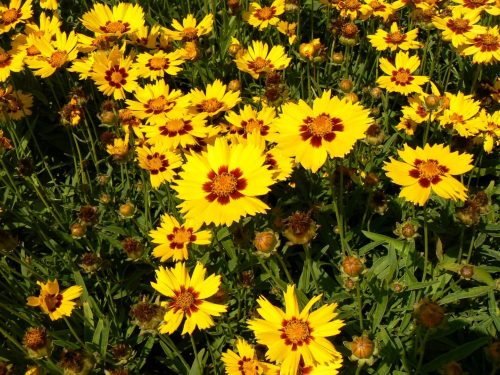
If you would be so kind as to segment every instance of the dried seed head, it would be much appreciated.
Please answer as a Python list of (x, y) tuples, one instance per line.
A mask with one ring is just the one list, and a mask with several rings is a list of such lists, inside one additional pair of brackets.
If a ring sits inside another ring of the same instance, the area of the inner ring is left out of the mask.
[(317, 228), (316, 222), (310, 217), (310, 212), (305, 212), (297, 211), (294, 213), (285, 220), (283, 235), (288, 239), (291, 244), (307, 244), (315, 237)]
[(500, 341), (496, 341), (491, 344), (485, 349), (487, 357), (492, 363), (496, 366), (500, 365)]
[(233, 15), (239, 8), (240, 6), (240, 1), (238, 0), (227, 0), (227, 6), (230, 10)]
[(45, 357), (50, 355), (51, 349), (51, 341), (47, 334), (46, 328), (42, 327), (32, 327), (26, 331), (22, 341), (23, 345), (26, 349), (28, 353), (30, 358), (40, 358)]
[(471, 279), (474, 275), (474, 266), (472, 265), (463, 265), (459, 271), (460, 276), (465, 279)]
[(246, 270), (241, 273), (241, 282), (242, 286), (246, 288), (250, 288), (253, 287), (254, 283), (254, 274), (252, 270)]
[(344, 38), (353, 39), (356, 37), (359, 31), (359, 29), (356, 24), (352, 23), (347, 23), (343, 25), (341, 29), (341, 34)]
[(351, 277), (355, 277), (359, 276), (362, 272), (364, 268), (363, 262), (360, 258), (353, 256), (346, 256), (342, 262), (342, 269), (344, 273)]
[(98, 219), (97, 211), (97, 207), (91, 206), (92, 205), (87, 205), (80, 208), (79, 216), (80, 222), (84, 225), (92, 225), (96, 223), (97, 223)]
[(79, 375), (85, 375), (90, 374), (94, 366), (93, 360), (88, 354), (84, 353), (82, 349), (76, 350), (65, 350), (61, 353), (61, 358), (59, 362), (59, 366), (63, 368), (64, 374)]
[(385, 134), (382, 129), (378, 124), (374, 123), (375, 124), (370, 125), (367, 130), (366, 133), (366, 142), (371, 145), (375, 145), (373, 146), (379, 145), (384, 142), (385, 138)]
[(28, 157), (24, 158), (22, 158), (18, 161), (17, 168), (19, 175), (26, 177), (28, 177), (32, 175), (34, 171), (34, 163), (32, 158)]
[(383, 190), (378, 190), (376, 191), (371, 193), (369, 197), (369, 202), (368, 202), (371, 209), (375, 212), (381, 215), (382, 215), (387, 211), (388, 207), (387, 199), (385, 194)]
[(372, 187), (376, 186), (379, 182), (380, 181), (378, 175), (374, 172), (368, 172), (364, 178), (364, 184), (368, 186)]
[(131, 307), (130, 314), (134, 319), (134, 323), (140, 327), (144, 331), (150, 331), (154, 332), (163, 319), (165, 313), (165, 309), (159, 305), (147, 302), (139, 302)]
[(86, 273), (92, 273), (98, 270), (100, 267), (102, 263), (102, 258), (101, 258), (96, 254), (92, 252), (87, 252), (82, 255), (80, 265)]
[(140, 258), (144, 252), (144, 247), (140, 241), (131, 237), (127, 237), (121, 242), (123, 249), (127, 255), (128, 258), (134, 260)]
[(414, 313), (417, 323), (422, 326), (428, 328), (434, 328), (440, 325), (444, 321), (445, 313), (443, 308), (435, 302), (431, 301), (427, 299), (422, 299), (417, 305), (414, 310)]
[(110, 131), (104, 131), (100, 136), (100, 141), (104, 146), (111, 145), (114, 143), (114, 139), (116, 138), (116, 135)]

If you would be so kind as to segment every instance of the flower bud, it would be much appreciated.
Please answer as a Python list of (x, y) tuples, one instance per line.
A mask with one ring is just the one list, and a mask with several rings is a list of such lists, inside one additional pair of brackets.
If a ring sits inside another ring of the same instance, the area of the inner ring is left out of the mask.
[(128, 202), (119, 206), (119, 213), (121, 217), (126, 219), (131, 218), (134, 216), (135, 211), (135, 207), (132, 203)]
[(472, 265), (467, 265), (469, 264), (462, 266), (459, 271), (460, 276), (465, 279), (471, 279), (474, 275), (474, 266)]
[(422, 326), (428, 328), (434, 328), (440, 325), (444, 320), (445, 314), (443, 308), (435, 302), (431, 301), (427, 299), (423, 299), (415, 306), (414, 313), (417, 323)]
[(237, 91), (241, 90), (241, 81), (234, 79), (235, 80), (231, 80), (228, 84), (228, 89), (232, 91)]
[(79, 223), (74, 223), (71, 227), (70, 231), (73, 239), (79, 239), (83, 237), (86, 233), (86, 226)]
[(375, 345), (373, 341), (368, 338), (368, 336), (364, 335), (360, 337), (354, 337), (350, 348), (353, 356), (360, 359), (365, 359), (370, 358), (373, 354), (375, 349)]
[(427, 96), (424, 99), (426, 107), (431, 110), (434, 110), (438, 108), (440, 104), (441, 99), (437, 96), (432, 94)]
[(344, 56), (342, 52), (334, 52), (331, 56), (331, 57), (333, 64), (337, 65), (341, 65), (342, 64), (344, 60)]
[(264, 255), (268, 256), (272, 253), (275, 252), (280, 243), (279, 239), (279, 235), (271, 230), (267, 230), (263, 232), (256, 232), (254, 240), (254, 245), (260, 255)]
[(355, 277), (359, 276), (362, 272), (364, 268), (363, 262), (360, 258), (353, 256), (346, 256), (342, 262), (342, 271), (351, 277)]
[(316, 222), (311, 218), (310, 213), (298, 211), (289, 216), (285, 221), (285, 224), (283, 232), (283, 235), (288, 239), (291, 244), (307, 244), (315, 237), (317, 228)]
[(352, 80), (348, 79), (342, 79), (339, 84), (339, 88), (340, 88), (342, 92), (347, 93), (351, 92), (354, 86)]
[(382, 94), (382, 90), (378, 87), (375, 87), (370, 90), (370, 94), (373, 99), (378, 99), (380, 98)]

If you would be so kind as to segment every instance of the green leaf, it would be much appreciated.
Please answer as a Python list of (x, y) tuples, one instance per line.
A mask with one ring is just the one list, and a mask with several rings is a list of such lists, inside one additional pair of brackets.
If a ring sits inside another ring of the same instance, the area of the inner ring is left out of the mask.
[[(189, 375), (203, 375), (203, 368), (206, 360), (205, 355), (205, 350), (203, 347), (197, 354), (195, 359), (194, 359), (193, 363), (189, 372)], [(200, 367), (200, 363), (202, 367), (201, 369)]]
[(404, 241), (400, 240), (380, 234), (367, 231), (362, 231), (362, 232), (365, 236), (373, 241), (379, 242), (382, 243), (386, 243), (392, 245), (395, 249), (402, 252), (406, 244)]
[(478, 297), (486, 294), (492, 290), (492, 287), (488, 286), (481, 286), (477, 287), (471, 288), (465, 291), (461, 291), (449, 294), (443, 298), (438, 302), (441, 304), (446, 304), (457, 301), (461, 299), (465, 299)]
[(472, 353), (485, 345), (491, 340), (487, 337), (483, 337), (470, 342), (465, 344), (454, 349), (449, 352), (438, 357), (432, 361), (423, 366), (422, 373), (426, 373), (438, 370), (448, 363), (454, 361), (459, 361), (467, 357)]

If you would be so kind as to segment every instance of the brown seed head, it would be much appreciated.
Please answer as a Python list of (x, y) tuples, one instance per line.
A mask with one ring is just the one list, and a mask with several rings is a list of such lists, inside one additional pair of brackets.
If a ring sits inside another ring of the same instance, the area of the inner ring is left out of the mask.
[(463, 265), (459, 271), (460, 276), (464, 278), (465, 279), (471, 279), (474, 275), (474, 266), (472, 265)]
[(417, 323), (422, 326), (428, 328), (434, 328), (440, 325), (444, 320), (445, 314), (444, 310), (441, 306), (434, 302), (427, 299), (424, 299), (419, 302), (415, 308), (414, 313)]
[(316, 233), (317, 226), (315, 221), (311, 217), (309, 212), (297, 211), (294, 213), (285, 220), (285, 224), (283, 234), (292, 244), (306, 244), (310, 242), (314, 237)]
[(80, 220), (82, 224), (87, 225), (91, 225), (96, 223), (98, 219), (97, 211), (97, 207), (91, 206), (92, 205), (87, 205), (80, 208), (79, 217)]
[(48, 338), (46, 329), (42, 327), (31, 327), (26, 331), (22, 341), (25, 348), (33, 350), (38, 350), (44, 347), (48, 344)]
[(123, 249), (127, 255), (129, 259), (137, 259), (141, 257), (144, 251), (144, 247), (141, 243), (141, 242), (131, 237), (127, 237), (121, 242)]

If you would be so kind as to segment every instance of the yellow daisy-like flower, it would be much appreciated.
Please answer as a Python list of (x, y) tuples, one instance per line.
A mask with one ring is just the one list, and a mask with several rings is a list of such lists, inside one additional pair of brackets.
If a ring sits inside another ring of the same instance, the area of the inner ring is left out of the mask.
[(465, 153), (451, 152), (449, 146), (439, 145), (435, 145), (431, 146), (427, 144), (423, 149), (419, 147), (413, 150), (410, 146), (405, 145), (403, 150), (397, 151), (403, 161), (398, 161), (391, 157), (389, 162), (385, 162), (384, 167), (387, 176), (395, 183), (403, 186), (399, 195), (412, 203), (419, 205), (424, 205), (429, 198), (431, 191), (435, 192), (437, 195), (447, 199), (465, 201), (467, 189), (464, 185), (452, 176), (463, 174), (469, 171), (473, 168), (472, 161), (472, 155)]
[(296, 161), (302, 164), (302, 166), (315, 172), (326, 162), (328, 156), (333, 157), (343, 157), (351, 150), (357, 140), (364, 138), (364, 133), (373, 121), (369, 116), (369, 110), (365, 109), (358, 103), (353, 103), (331, 96), (331, 91), (327, 90), (321, 97), (314, 100), (312, 108), (302, 100), (297, 103), (286, 103), (282, 108), (283, 112), (274, 124), (279, 134), (274, 138), (279, 148), (286, 154), (294, 156)]
[(415, 39), (418, 37), (418, 28), (405, 33), (401, 32), (396, 22), (393, 22), (389, 33), (379, 28), (376, 33), (368, 36), (370, 40), (371, 45), (379, 51), (383, 51), (389, 49), (392, 51), (396, 51), (398, 49), (406, 51), (410, 49), (418, 49), (422, 47), (422, 44)]
[(154, 189), (158, 189), (163, 182), (171, 182), (176, 174), (174, 170), (182, 165), (182, 158), (178, 154), (168, 151), (161, 147), (155, 145), (151, 147), (145, 146), (136, 148), (139, 166), (144, 169), (149, 171), (151, 184)]
[[(170, 45), (170, 39), (166, 44), (162, 44), (158, 45), (158, 38), (162, 36), (161, 30), (161, 26), (157, 24), (150, 27), (146, 26), (140, 27), (136, 32), (132, 33), (128, 36), (130, 39), (130, 44), (134, 45), (148, 49), (153, 50), (159, 49), (164, 50)], [(165, 41), (168, 38), (159, 38)]]
[(151, 283), (152, 287), (160, 293), (170, 299), (168, 302), (163, 302), (162, 305), (168, 309), (159, 328), (160, 333), (172, 334), (179, 327), (184, 317), (186, 318), (182, 332), (183, 335), (187, 333), (191, 335), (196, 328), (201, 330), (209, 328), (215, 324), (213, 320), (212, 316), (219, 316), (227, 310), (227, 306), (206, 301), (206, 299), (212, 296), (218, 292), (221, 282), (221, 276), (213, 274), (206, 278), (206, 269), (202, 264), (198, 262), (191, 277), (188, 272), (184, 263), (179, 262), (172, 268), (166, 268), (160, 267), (156, 272), (156, 282)]
[(77, 44), (78, 39), (76, 35), (73, 31), (68, 34), (58, 31), (56, 34), (56, 40), (51, 42), (48, 38), (44, 37), (35, 39), (34, 44), (40, 53), (40, 55), (36, 57), (38, 58), (26, 60), (30, 69), (34, 70), (34, 74), (42, 78), (46, 78), (50, 76), (67, 63), (76, 59), (78, 53)]
[(500, 62), (500, 35), (498, 25), (493, 27), (479, 27), (478, 31), (470, 38), (466, 42), (469, 46), (464, 48), (462, 52), (465, 56), (473, 55), (472, 62), (480, 64), (487, 64)]
[(134, 94), (137, 100), (132, 100), (128, 99), (126, 102), (128, 107), (137, 118), (147, 120), (148, 123), (160, 123), (166, 120), (168, 116), (172, 115), (180, 111), (185, 111), (188, 107), (190, 103), (190, 95), (185, 95), (179, 90), (170, 90), (169, 86), (162, 78), (151, 84), (147, 84), (143, 87), (138, 87)]
[(110, 52), (102, 51), (97, 51), (93, 56), (93, 62), (90, 76), (97, 86), (99, 90), (107, 96), (113, 96), (115, 100), (125, 99), (125, 92), (135, 92), (138, 86), (137, 81), (137, 71), (132, 68), (133, 55), (123, 56), (123, 52), (116, 46)]
[(113, 143), (106, 146), (106, 151), (114, 160), (119, 162), (124, 160), (127, 158), (129, 151), (129, 145), (130, 135), (128, 131), (123, 138), (114, 138)]
[(283, 151), (276, 147), (275, 147), (265, 152), (266, 159), (265, 164), (269, 170), (273, 171), (273, 178), (277, 181), (282, 181), (287, 179), (292, 173), (294, 165), (295, 165), (292, 158), (284, 153)]
[(58, 6), (58, 0), (40, 0), (40, 6), (42, 9), (51, 10), (57, 10)]
[(492, 114), (488, 114), (484, 109), (480, 114), (480, 118), (482, 122), (487, 124), (486, 128), (482, 134), (484, 141), (483, 146), (484, 150), (488, 153), (492, 152), (494, 148), (500, 146), (500, 111), (497, 111)]
[(199, 226), (189, 222), (186, 222), (182, 225), (172, 216), (166, 214), (161, 216), (161, 223), (158, 228), (149, 232), (152, 242), (157, 245), (153, 250), (153, 256), (159, 258), (162, 263), (172, 258), (175, 262), (188, 259), (188, 247), (190, 244), (203, 245), (210, 245), (212, 236), (211, 232), (206, 230), (198, 231)]
[(26, 54), (25, 50), (16, 49), (14, 48), (8, 51), (6, 51), (0, 47), (0, 82), (5, 82), (10, 76), (12, 72), (18, 72), (22, 71), (24, 67), (24, 63), (23, 61)]
[(270, 51), (267, 44), (260, 41), (253, 41), (252, 44), (245, 53), (239, 56), (234, 60), (239, 70), (249, 73), (254, 79), (258, 79), (262, 75), (273, 71), (282, 70), (287, 68), (291, 60), (286, 54), (283, 46), (279, 45), (273, 46)]
[(1, 97), (0, 108), (0, 120), (4, 121), (13, 120), (17, 121), (32, 114), (31, 108), (33, 104), (33, 96), (29, 93), (27, 94), (19, 90), (18, 90), (6, 95)]
[(6, 33), (12, 29), (17, 25), (22, 22), (31, 18), (32, 16), (32, 0), (26, 0), (23, 5), (20, 0), (11, 0), (8, 6), (0, 4), (0, 34)]
[(228, 349), (226, 352), (222, 353), (222, 360), (225, 366), (225, 371), (227, 375), (254, 375), (269, 374), (270, 369), (276, 367), (258, 360), (255, 349), (243, 339), (238, 339), (236, 342), (236, 347), (237, 353)]
[(407, 135), (412, 136), (415, 134), (415, 130), (417, 129), (418, 125), (418, 123), (409, 118), (403, 116), (403, 117), (400, 118), (400, 122), (396, 125), (395, 129), (399, 130), (404, 131)]
[(321, 299), (322, 295), (314, 296), (300, 312), (294, 285), (288, 285), (286, 293), (284, 294), (286, 311), (271, 304), (266, 298), (261, 296), (257, 301), (260, 307), (256, 310), (263, 319), (253, 319), (248, 322), (249, 327), (255, 334), (257, 342), (267, 346), (266, 358), (281, 364), (280, 375), (296, 375), (302, 360), (304, 367), (327, 364), (341, 360), (341, 356), (332, 343), (325, 338), (340, 334), (340, 328), (344, 326), (344, 321), (335, 319), (337, 304), (327, 304), (312, 312), (310, 311), (313, 305)]
[(227, 86), (217, 79), (213, 84), (208, 84), (204, 93), (202, 90), (195, 88), (190, 91), (192, 110), (196, 113), (205, 113), (208, 117), (213, 117), (219, 114), (219, 113), (228, 111), (241, 101), (240, 91), (233, 91), (227, 90)]
[(271, 25), (276, 25), (280, 21), (279, 16), (283, 14), (285, 10), (285, 0), (275, 0), (271, 5), (267, 6), (262, 6), (256, 2), (252, 2), (250, 5), (249, 11), (244, 14), (244, 19), (251, 25), (256, 28), (262, 30), (266, 28)]
[(267, 193), (273, 183), (272, 172), (264, 166), (265, 158), (260, 147), (253, 144), (228, 144), (226, 139), (216, 138), (214, 146), (207, 145), (207, 151), (200, 154), (188, 155), (176, 186), (173, 186), (182, 202), (179, 206), (186, 219), (199, 222), (229, 225), (238, 220), (243, 216), (266, 212), (269, 207), (256, 197)]
[(237, 113), (233, 111), (229, 112), (225, 117), (231, 126), (228, 132), (239, 137), (247, 138), (247, 135), (253, 132), (257, 132), (265, 138), (267, 137), (272, 138), (275, 133), (275, 129), (272, 128), (272, 124), (276, 116), (276, 110), (272, 107), (263, 107), (259, 112), (250, 105), (246, 105)]
[(278, 31), (288, 37), (289, 44), (294, 44), (297, 39), (297, 23), (295, 22), (290, 23), (286, 21), (280, 21), (277, 26)]
[(396, 1), (392, 3), (388, 3), (382, 0), (364, 0), (365, 4), (363, 4), (361, 8), (361, 12), (364, 18), (372, 16), (378, 17), (382, 18), (384, 22), (387, 22), (389, 18), (398, 10), (402, 8), (405, 5), (401, 2)]
[[(438, 103), (437, 108), (429, 109), (425, 103), (426, 94), (414, 95), (408, 98), (408, 105), (402, 107), (403, 117), (410, 119), (416, 123), (420, 124), (426, 121), (434, 121), (441, 113), (443, 111), (444, 107)], [(438, 93), (437, 97), (440, 95)]]
[(120, 37), (124, 35), (136, 32), (140, 28), (144, 26), (144, 12), (141, 6), (137, 4), (123, 3), (119, 3), (111, 9), (108, 5), (97, 2), (91, 10), (83, 14), (81, 21), (84, 27), (97, 34), (105, 34)]
[(182, 20), (182, 24), (176, 19), (173, 20), (171, 25), (174, 30), (166, 29), (164, 30), (167, 36), (168, 36), (174, 40), (191, 41), (196, 41), (200, 37), (209, 33), (212, 31), (214, 19), (211, 13), (204, 17), (202, 21), (198, 25), (195, 17), (191, 14), (189, 14)]
[(103, 51), (107, 51), (111, 49), (115, 46), (116, 42), (116, 37), (105, 34), (97, 34), (93, 36), (89, 36), (84, 34), (77, 34), (78, 38), (78, 48), (80, 52), (85, 53), (89, 53), (98, 50)]
[(480, 27), (476, 24), (480, 21), (481, 17), (480, 18), (481, 12), (478, 10), (468, 10), (465, 8), (453, 7), (451, 16), (445, 17), (441, 17), (437, 16), (433, 17), (433, 22), (434, 26), (442, 31), (442, 39), (446, 41), (450, 41), (455, 48), (459, 48), (466, 44), (469, 39), (473, 39), (480, 29)]
[(429, 77), (425, 76), (414, 76), (412, 73), (416, 71), (420, 64), (420, 58), (416, 55), (410, 57), (407, 52), (401, 51), (397, 53), (395, 60), (395, 65), (391, 64), (386, 58), (380, 58), (380, 69), (387, 75), (379, 77), (377, 80), (377, 84), (381, 87), (386, 89), (390, 92), (397, 92), (407, 96), (409, 94), (414, 92), (423, 93), (421, 86), (425, 83), (429, 81)]
[(165, 74), (172, 76), (176, 75), (183, 69), (178, 66), (182, 64), (186, 61), (182, 58), (183, 54), (183, 50), (177, 50), (170, 53), (166, 53), (160, 50), (152, 54), (145, 52), (138, 55), (135, 65), (138, 72), (139, 76), (154, 80), (165, 77)]
[(176, 113), (169, 115), (164, 119), (156, 122), (151, 125), (147, 125), (141, 126), (141, 130), (145, 135), (149, 143), (159, 146), (168, 150), (173, 150), (179, 147), (184, 148), (198, 144), (198, 138), (205, 138), (208, 134), (209, 130), (206, 125), (206, 113), (194, 114), (185, 111), (181, 111)]
[(367, 18), (363, 13), (365, 10), (362, 3), (358, 0), (340, 0), (332, 5), (340, 11), (340, 16), (343, 18), (348, 18), (352, 21), (362, 17)]
[(461, 7), (465, 9), (465, 11), (473, 11), (478, 10), (481, 12), (485, 11), (492, 15), (500, 15), (500, 8), (495, 0), (453, 0), (453, 2), (457, 4)]
[(70, 316), (76, 304), (73, 300), (74, 300), (81, 296), (83, 290), (81, 286), (72, 286), (62, 292), (60, 292), (58, 281), (57, 280), (49, 281), (47, 283), (37, 282), (41, 289), (39, 297), (32, 296), (27, 298), (27, 305), (33, 307), (40, 307), (44, 313), (48, 314), (51, 320), (56, 320), (66, 316)]
[(438, 118), (440, 125), (446, 128), (451, 128), (457, 132), (461, 137), (469, 137), (478, 134), (481, 130), (485, 130), (486, 125), (478, 116), (480, 109), (479, 102), (474, 100), (471, 95), (464, 95), (461, 91), (456, 95), (446, 92), (446, 105), (442, 115)]

